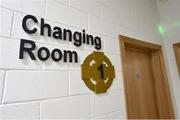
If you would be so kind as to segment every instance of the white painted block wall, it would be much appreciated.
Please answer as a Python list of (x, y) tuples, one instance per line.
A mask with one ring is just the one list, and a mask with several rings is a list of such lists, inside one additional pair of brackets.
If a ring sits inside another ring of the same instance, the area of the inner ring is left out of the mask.
[[(118, 35), (123, 35), (162, 45), (163, 43), (157, 31), (158, 17), (155, 0), (0, 0), (0, 119), (6, 118), (20, 119), (18, 118), (31, 119), (45, 119), (72, 118), (93, 119), (97, 118), (106, 119), (113, 119), (126, 118), (126, 114), (124, 92), (120, 56), (120, 52)], [(75, 48), (71, 43), (65, 42), (58, 42), (52, 38), (36, 35), (30, 36), (23, 31), (21, 27), (22, 17), (27, 14), (32, 14), (39, 18), (45, 18), (45, 21), (51, 25), (61, 26), (63, 28), (68, 28), (80, 31), (84, 29), (91, 34), (101, 36), (103, 44), (103, 48), (102, 51), (111, 59), (116, 71), (116, 77), (111, 88), (104, 94), (97, 95), (91, 92), (85, 85), (81, 79), (80, 72), (80, 65), (86, 56), (94, 50), (92, 47), (85, 46), (80, 48)], [(77, 50), (80, 57), (80, 61), (77, 65), (59, 63), (57, 64), (51, 61), (45, 62), (37, 61), (33, 61), (28, 57), (23, 60), (18, 60), (19, 44), (21, 38), (26, 38), (36, 41), (38, 46), (46, 46), (49, 48), (57, 47), (61, 49), (66, 49)]]
[(160, 21), (161, 25), (164, 29), (165, 30), (162, 36), (164, 40), (165, 51), (167, 60), (167, 63), (169, 79), (171, 86), (173, 102), (174, 102), (174, 107), (177, 118), (180, 118), (180, 93), (179, 95), (180, 87), (180, 79), (176, 62), (173, 48), (173, 44), (180, 42), (180, 1), (178, 0), (170, 0), (167, 2), (161, 2), (158, 0), (157, 1), (158, 9), (160, 17)]

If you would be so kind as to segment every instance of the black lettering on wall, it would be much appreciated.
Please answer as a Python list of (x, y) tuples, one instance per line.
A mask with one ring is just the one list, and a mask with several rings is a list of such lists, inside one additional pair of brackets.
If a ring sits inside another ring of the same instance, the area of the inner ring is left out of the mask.
[[(57, 49), (54, 49), (51, 54), (51, 58), (55, 61), (57, 62), (61, 60), (62, 58), (62, 54), (61, 50)], [(56, 54), (58, 54), (58, 57), (56, 57)]]
[(51, 26), (48, 24), (44, 23), (44, 19), (42, 17), (41, 22), (41, 27), (40, 34), (44, 36), (44, 32), (46, 28), (47, 29), (48, 35), (50, 38), (51, 36)]
[[(33, 53), (33, 49), (34, 51), (36, 47), (35, 42), (28, 40), (21, 39), (20, 46), (19, 59), (23, 59), (24, 57), (24, 53), (28, 53), (30, 57), (32, 60), (36, 60), (36, 59)], [(30, 45), (30, 47), (25, 47), (28, 45)]]
[(81, 33), (76, 31), (75, 33), (74, 31), (73, 37), (74, 41), (74, 45), (78, 47), (81, 46), (82, 42), (81, 38), (82, 39)]
[(95, 44), (95, 49), (100, 50), (102, 46), (101, 45), (101, 38), (100, 37), (96, 37), (94, 38)]
[(83, 31), (83, 35), (82, 36), (84, 37), (82, 37), (84, 45), (86, 42), (86, 34), (84, 29)]
[(38, 23), (38, 20), (36, 19), (37, 18), (31, 15), (26, 15), (23, 19), (22, 23), (22, 27), (26, 33), (31, 34), (32, 34), (36, 33), (37, 29), (38, 28), (34, 28), (31, 30), (27, 28), (27, 21), (29, 20), (33, 20), (34, 23)]
[[(73, 63), (71, 62), (75, 61), (73, 62), (78, 63), (78, 56), (76, 51), (72, 51), (66, 50), (68, 51), (64, 50), (64, 62), (67, 62), (68, 57), (69, 58), (69, 62)], [(74, 58), (74, 59), (73, 60), (73, 58)]]
[(93, 45), (94, 45), (93, 38), (93, 36), (91, 35), (90, 35), (87, 34), (86, 38), (87, 36), (87, 41), (86, 44), (90, 45), (88, 44)]
[(68, 29), (63, 29), (63, 39), (66, 40), (67, 40), (68, 37), (69, 41), (72, 41), (72, 31)]
[(54, 27), (53, 30), (54, 30), (53, 35), (54, 38), (57, 39), (62, 39), (62, 29), (59, 27)]
[[(45, 61), (49, 59), (50, 55), (50, 51), (45, 47), (41, 47), (38, 51), (38, 57), (41, 61)], [(46, 54), (43, 54), (43, 50), (44, 52)], [(45, 56), (44, 57), (44, 55), (45, 55)]]

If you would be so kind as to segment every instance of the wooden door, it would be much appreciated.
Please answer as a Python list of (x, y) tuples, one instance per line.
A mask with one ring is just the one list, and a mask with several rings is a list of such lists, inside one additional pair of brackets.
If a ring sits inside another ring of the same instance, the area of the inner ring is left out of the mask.
[(128, 112), (129, 116), (129, 118), (155, 118), (153, 119), (158, 118), (158, 109), (157, 107), (154, 83), (153, 81), (154, 81), (151, 64), (151, 58), (150, 53), (141, 51), (138, 51), (134, 49), (128, 49), (127, 47), (126, 52), (126, 68), (125, 72), (127, 77), (126, 76), (127, 81), (126, 79), (127, 96), (128, 108), (130, 108)]
[(176, 43), (178, 44), (174, 44), (174, 48), (176, 60), (177, 66), (178, 66), (179, 74), (180, 76), (180, 43)]
[(126, 100), (127, 113), (127, 117), (131, 119), (173, 119), (174, 117), (174, 113), (172, 105), (170, 92), (169, 89), (163, 57), (161, 49), (161, 46), (145, 42), (140, 41), (135, 39), (123, 36), (120, 36), (121, 53), (122, 57), (122, 66), (125, 90)]

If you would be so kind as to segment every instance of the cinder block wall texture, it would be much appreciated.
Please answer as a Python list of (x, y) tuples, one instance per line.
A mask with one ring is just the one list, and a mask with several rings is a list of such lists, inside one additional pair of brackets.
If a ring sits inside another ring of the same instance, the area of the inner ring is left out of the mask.
[(164, 44), (165, 52), (165, 56), (167, 59), (167, 64), (169, 76), (169, 82), (171, 85), (172, 93), (172, 97), (174, 101), (174, 107), (177, 118), (180, 118), (180, 93), (179, 95), (180, 87), (180, 77), (178, 73), (178, 70), (176, 62), (173, 48), (173, 44), (180, 42), (180, 12), (176, 12), (179, 11), (180, 11), (180, 1), (178, 0), (170, 0), (167, 2), (163, 2), (157, 1), (157, 3), (160, 19), (161, 26), (163, 27), (164, 31), (164, 32), (162, 35)]
[[(126, 118), (126, 112), (122, 72), (121, 68), (120, 49), (118, 36), (123, 35), (131, 37), (153, 43), (163, 45), (162, 39), (157, 31), (157, 26), (159, 23), (159, 19), (155, 0), (0, 0), (0, 118), (15, 119), (23, 118), (24, 119), (49, 119), (72, 118), (93, 119), (98, 118), (105, 119)], [(116, 77), (111, 87), (107, 93), (97, 95), (91, 92), (85, 85), (81, 79), (81, 74), (80, 65), (88, 54), (96, 50), (92, 47), (83, 45), (82, 47), (75, 47), (69, 42), (58, 41), (46, 36), (40, 36), (39, 34), (31, 35), (24, 32), (21, 25), (22, 23), (22, 18), (28, 14), (36, 16), (38, 19), (45, 18), (45, 22), (53, 26), (59, 26), (63, 28), (80, 31), (84, 28), (87, 33), (100, 36), (102, 39), (103, 51), (111, 60), (115, 67)], [(79, 58), (80, 60), (78, 64), (56, 63), (51, 60), (46, 62), (38, 61), (33, 61), (27, 56), (22, 60), (18, 59), (19, 53), (20, 38), (24, 38), (36, 41), (37, 46), (45, 46), (49, 48), (69, 49), (78, 51)]]

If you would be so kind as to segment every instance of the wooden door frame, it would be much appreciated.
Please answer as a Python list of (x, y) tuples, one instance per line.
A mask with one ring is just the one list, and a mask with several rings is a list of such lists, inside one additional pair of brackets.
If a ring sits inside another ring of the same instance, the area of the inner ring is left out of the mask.
[[(122, 68), (124, 84), (125, 92), (126, 99), (127, 99), (126, 84), (126, 75), (124, 71), (125, 67), (125, 64), (124, 64), (126, 60), (125, 58), (126, 50), (127, 46), (129, 48), (134, 48), (140, 50), (146, 51), (150, 53), (152, 57), (151, 58), (151, 62), (153, 71), (154, 83), (156, 94), (157, 106), (158, 108), (159, 118), (164, 118), (173, 119), (175, 118), (172, 103), (170, 91), (168, 81), (166, 72), (165, 67), (162, 51), (161, 47), (162, 46), (151, 43), (145, 42), (139, 40), (124, 36), (120, 35), (119, 37), (121, 52)], [(128, 104), (126, 100), (127, 116), (128, 118)], [(170, 114), (166, 116), (165, 114)]]
[(179, 73), (180, 76), (180, 62), (177, 61), (180, 61), (180, 59), (177, 54), (179, 53), (177, 51), (179, 47), (180, 50), (180, 42), (178, 43), (173, 44), (173, 46), (175, 54), (176, 61)]

